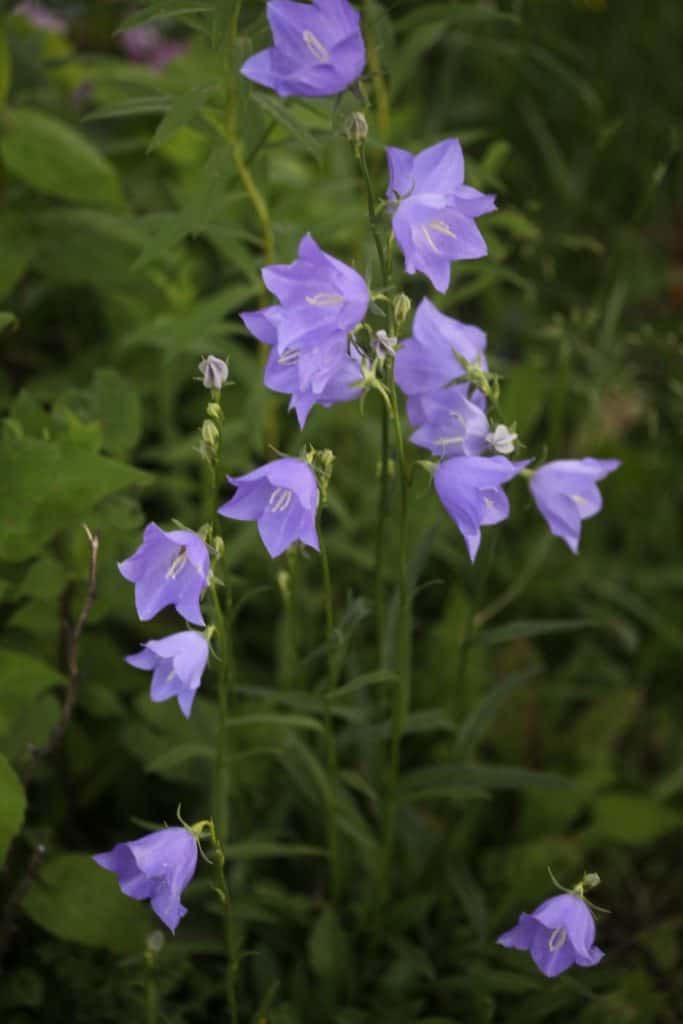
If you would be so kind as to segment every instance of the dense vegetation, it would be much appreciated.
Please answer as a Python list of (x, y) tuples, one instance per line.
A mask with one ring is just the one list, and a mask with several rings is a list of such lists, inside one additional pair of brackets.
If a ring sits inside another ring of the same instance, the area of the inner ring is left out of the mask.
[[(365, 195), (344, 123), (361, 99), (281, 100), (236, 73), (245, 57), (269, 42), (262, 2), (248, 0), (235, 27), (233, 2), (99, 4), (49, 4), (64, 25), (50, 30), (9, 11), (0, 22), (0, 289), (2, 293), (0, 560), (0, 855), (4, 855), (0, 1016), (10, 1024), (44, 1020), (78, 1022), (227, 1020), (221, 912), (206, 864), (185, 894), (189, 915), (171, 937), (145, 904), (129, 901), (90, 855), (182, 817), (194, 822), (212, 814), (213, 754), (218, 718), (215, 682), (207, 676), (187, 722), (174, 702), (151, 704), (146, 679), (122, 660), (140, 643), (179, 627), (171, 610), (142, 625), (116, 563), (134, 552), (147, 521), (196, 529), (214, 514), (209, 475), (197, 452), (207, 393), (196, 377), (201, 355), (230, 356), (219, 472), (243, 474), (280, 451), (296, 455), (306, 442), (336, 454), (325, 524), (335, 606), (335, 695), (328, 697), (323, 587), (318, 557), (304, 549), (270, 561), (252, 523), (223, 522), (224, 568), (234, 591), (234, 661), (226, 865), (240, 1020), (276, 1024), (486, 1024), (676, 1022), (683, 1002), (680, 871), (683, 697), (679, 688), (683, 407), (680, 322), (683, 301), (683, 186), (679, 103), (683, 10), (678, 0), (641, 4), (612, 0), (514, 0), (360, 3), (368, 52), (368, 164), (379, 195), (386, 190), (385, 144), (413, 150), (456, 135), (464, 145), (467, 183), (498, 196), (498, 212), (481, 220), (489, 257), (456, 265), (441, 310), (486, 330), (492, 367), (503, 376), (501, 408), (525, 445), (522, 456), (620, 458), (599, 516), (585, 523), (579, 557), (550, 535), (520, 480), (510, 484), (511, 520), (485, 535), (475, 566), (425, 474), (414, 470), (408, 524), (412, 629), (412, 701), (402, 746), (392, 863), (383, 860), (393, 677), (401, 630), (397, 589), (399, 478), (391, 480), (386, 534), (387, 643), (376, 651), (374, 566), (381, 400), (313, 410), (302, 434), (284, 399), (262, 387), (263, 355), (237, 315), (268, 302), (259, 271), (266, 262), (290, 262), (304, 232), (360, 271), (377, 272)], [(547, 980), (524, 954), (497, 947), (496, 935), (554, 891), (546, 867), (569, 887), (586, 871), (599, 872), (601, 965)], [(183, 45), (163, 68), (133, 58), (120, 30), (142, 24)], [(339, 833), (339, 893), (331, 891), (326, 828), (331, 805)], [(91, 547), (81, 524), (99, 537), (96, 595), (88, 610)], [(414, 304), (432, 291), (420, 275), (399, 282)], [(244, 190), (243, 162), (265, 200), (265, 216)], [(338, 765), (331, 766), (323, 740), (334, 720)], [(85, 601), (88, 612), (77, 652), (72, 638)]]

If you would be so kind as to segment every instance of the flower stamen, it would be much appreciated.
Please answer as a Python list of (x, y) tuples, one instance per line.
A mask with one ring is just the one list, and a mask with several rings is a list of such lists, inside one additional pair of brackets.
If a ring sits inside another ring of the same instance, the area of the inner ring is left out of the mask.
[(555, 952), (563, 947), (567, 939), (567, 931), (565, 927), (557, 927), (552, 933), (548, 942), (548, 948), (550, 952)]
[(283, 487), (278, 487), (273, 490), (268, 502), (269, 506), (274, 513), (283, 512), (289, 507), (293, 496), (291, 490)]
[(309, 51), (316, 60), (322, 63), (330, 60), (330, 54), (328, 50), (324, 45), (311, 30), (307, 29), (302, 32), (302, 37)]
[(341, 294), (325, 292), (321, 292), (311, 296), (306, 296), (306, 302), (310, 305), (318, 307), (331, 307), (339, 305), (344, 302), (344, 298)]
[(166, 579), (175, 579), (184, 566), (187, 560), (187, 550), (185, 546), (182, 546), (179, 552), (173, 560), (166, 574)]

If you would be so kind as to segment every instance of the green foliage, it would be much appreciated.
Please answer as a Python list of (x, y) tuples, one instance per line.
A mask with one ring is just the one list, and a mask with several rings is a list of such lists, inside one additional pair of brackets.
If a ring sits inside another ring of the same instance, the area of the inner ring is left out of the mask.
[[(269, 212), (276, 262), (289, 262), (305, 232), (378, 282), (365, 201), (342, 124), (359, 99), (282, 100), (231, 74), (246, 55), (268, 44), (262, 3), (243, 3), (236, 45), (230, 43), (231, 3), (69, 4), (70, 32), (50, 33), (8, 14), (0, 31), (0, 260), (1, 340), (0, 527), (0, 857), (10, 850), (1, 890), (12, 917), (0, 1005), (3, 1021), (145, 1019), (152, 984), (162, 1021), (225, 1020), (222, 921), (206, 864), (185, 894), (189, 915), (157, 952), (145, 940), (161, 926), (148, 907), (127, 899), (89, 856), (152, 828), (210, 816), (219, 709), (214, 678), (207, 676), (187, 722), (174, 703), (151, 704), (147, 677), (122, 661), (141, 642), (182, 628), (170, 610), (142, 628), (116, 564), (136, 548), (145, 521), (199, 528), (214, 512), (196, 450), (208, 395), (196, 380), (198, 358), (210, 352), (231, 358), (220, 471), (234, 475), (308, 442), (335, 450), (336, 464), (323, 526), (329, 547), (336, 615), (334, 685), (327, 678), (322, 584), (315, 554), (295, 551), (271, 565), (251, 524), (228, 523), (221, 579), (232, 578), (237, 681), (226, 734), (229, 806), (227, 871), (239, 965), (240, 1020), (278, 1024), (541, 1024), (678, 1021), (683, 997), (680, 950), (680, 739), (681, 443), (681, 142), (677, 127), (682, 27), (678, 0), (662, 0), (655, 12), (610, 2), (360, 2), (371, 56), (368, 158), (378, 197), (386, 190), (385, 143), (415, 150), (454, 134), (464, 143), (468, 184), (497, 193), (499, 213), (481, 220), (490, 257), (456, 265), (443, 311), (487, 329), (492, 365), (503, 376), (501, 415), (517, 425), (526, 458), (619, 457), (624, 465), (608, 482), (602, 514), (586, 523), (579, 559), (548, 535), (520, 481), (510, 487), (512, 519), (486, 538), (474, 569), (424, 474), (412, 473), (409, 530), (413, 624), (413, 686), (395, 793), (388, 779), (400, 628), (397, 588), (399, 488), (392, 477), (386, 506), (387, 643), (379, 658), (373, 630), (379, 400), (314, 411), (302, 436), (283, 399), (262, 388), (263, 357), (238, 318), (263, 303), (264, 228), (240, 176), (228, 114), (236, 109), (237, 142)], [(600, 968), (545, 980), (524, 955), (495, 946), (495, 936), (552, 891), (547, 866), (569, 886), (587, 869), (601, 873), (599, 943), (608, 953)], [(69, 640), (86, 596), (89, 550), (82, 523), (101, 534), (96, 596), (80, 642), (76, 706), (61, 747), (48, 759), (37, 755), (60, 717), (67, 691)], [(160, 71), (123, 59), (120, 31), (138, 25), (190, 42), (186, 53)], [(330, 886), (329, 821), (338, 833), (340, 899)], [(391, 805), (395, 813), (394, 860), (384, 865), (382, 837)], [(415, 305), (426, 292), (425, 279), (400, 277), (394, 274)], [(337, 767), (324, 738), (330, 720), (335, 726)], [(48, 852), (37, 874), (30, 865), (38, 845)]]

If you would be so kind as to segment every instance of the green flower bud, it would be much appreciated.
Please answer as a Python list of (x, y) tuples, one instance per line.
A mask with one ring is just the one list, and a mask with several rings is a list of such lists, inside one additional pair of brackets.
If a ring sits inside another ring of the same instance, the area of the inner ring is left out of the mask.
[(357, 111), (350, 114), (346, 120), (344, 131), (347, 138), (353, 145), (358, 146), (363, 144), (367, 138), (368, 134), (368, 126), (367, 121), (363, 113)]

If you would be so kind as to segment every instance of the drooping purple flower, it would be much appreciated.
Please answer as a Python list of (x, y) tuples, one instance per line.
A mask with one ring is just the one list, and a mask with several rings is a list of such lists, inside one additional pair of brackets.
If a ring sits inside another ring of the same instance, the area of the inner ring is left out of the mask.
[(295, 408), (302, 426), (313, 404), (329, 405), (354, 398), (360, 393), (350, 386), (361, 378), (357, 353), (350, 347), (349, 334), (364, 318), (369, 302), (368, 288), (362, 276), (350, 267), (324, 252), (308, 233), (300, 242), (297, 259), (290, 264), (266, 267), (262, 272), (264, 282), (281, 303), (261, 310), (241, 314), (241, 319), (257, 339), (273, 347), (265, 375), (265, 384), (273, 390), (293, 395), (289, 408)]
[(413, 156), (410, 152), (392, 147), (387, 148), (390, 179), (387, 195), (393, 208), (393, 228), (397, 242), (404, 255), (407, 273), (423, 272), (438, 291), (445, 292), (449, 286), (451, 261), (481, 258), (487, 253), (487, 247), (474, 219), (495, 209), (495, 198), (464, 184), (464, 160), (460, 142), (456, 139), (449, 139), (432, 146)]
[[(419, 305), (414, 316), (412, 335), (402, 343), (395, 360), (395, 379), (402, 391), (408, 396), (424, 394), (446, 386), (455, 379), (464, 375), (464, 363), (479, 363), (483, 370), (488, 369), (485, 355), (486, 335), (480, 328), (459, 321), (444, 314), (428, 299), (424, 298)], [(486, 405), (484, 395), (476, 391), (471, 400), (482, 408)], [(467, 392), (467, 385), (463, 385), (463, 392)]]
[(297, 347), (291, 347), (281, 354), (274, 346), (267, 361), (264, 374), (264, 384), (272, 391), (290, 395), (289, 410), (295, 410), (300, 427), (304, 427), (307, 418), (314, 404), (326, 407), (358, 398), (360, 393), (356, 386), (361, 379), (361, 357), (355, 349), (340, 346), (338, 339), (333, 338), (314, 346), (307, 346), (303, 354)]
[(498, 944), (510, 948), (529, 951), (537, 967), (546, 977), (555, 977), (574, 964), (583, 967), (595, 966), (605, 955), (595, 944), (595, 924), (592, 914), (583, 899), (576, 895), (568, 893), (549, 898), (537, 907), (530, 915), (522, 912), (516, 926), (498, 937)]
[(480, 455), (487, 446), (487, 437), (490, 427), (486, 414), (463, 393), (463, 389), (458, 385), (412, 396), (407, 400), (407, 412), (411, 425), (418, 427), (411, 436), (411, 441), (418, 446), (429, 449), (433, 454), (443, 458), (458, 456)]
[(298, 3), (291, 0), (269, 0), (266, 10), (274, 45), (253, 55), (241, 67), (241, 73), (249, 79), (273, 90), (282, 97), (294, 96), (321, 97), (340, 93), (358, 79), (365, 65), (366, 56), (358, 12), (345, 0), (315, 0), (311, 3)]
[(448, 459), (437, 466), (434, 475), (435, 487), (440, 500), (463, 535), (471, 561), (475, 559), (481, 540), (481, 527), (496, 524), (506, 519), (509, 514), (509, 502), (501, 486), (518, 474), (527, 462), (512, 463), (505, 456), (462, 456)]
[(262, 540), (271, 557), (275, 558), (297, 540), (319, 550), (316, 521), (319, 493), (315, 474), (308, 463), (298, 458), (284, 457), (269, 463), (245, 475), (227, 478), (237, 489), (237, 493), (217, 511), (225, 517), (240, 520), (255, 520)]
[(168, 827), (129, 842), (116, 844), (110, 851), (94, 855), (93, 859), (102, 867), (116, 874), (121, 892), (136, 900), (150, 899), (153, 911), (173, 933), (188, 910), (179, 902), (183, 891), (194, 876), (197, 860), (197, 842), (192, 832), (183, 827)]
[(132, 556), (119, 564), (119, 570), (124, 577), (135, 584), (135, 603), (138, 616), (143, 621), (149, 620), (165, 607), (173, 605), (181, 616), (195, 625), (205, 625), (199, 604), (201, 595), (208, 582), (210, 557), (206, 544), (196, 533), (186, 530), (163, 531), (154, 523), (149, 523), (145, 529), (142, 543)]
[(134, 667), (152, 672), (150, 699), (154, 702), (162, 702), (176, 696), (183, 715), (188, 718), (208, 660), (209, 646), (206, 637), (200, 632), (189, 630), (176, 633), (158, 640), (152, 640), (142, 645), (142, 650), (126, 658), (127, 663)]
[(552, 534), (563, 539), (573, 553), (578, 554), (582, 520), (596, 515), (602, 507), (602, 499), (597, 483), (620, 466), (620, 461), (614, 459), (606, 460), (584, 458), (577, 460), (559, 460), (548, 463), (535, 472), (530, 481), (530, 489), (537, 507), (547, 523)]
[(133, 61), (144, 64), (160, 70), (173, 60), (183, 54), (188, 49), (187, 41), (165, 38), (158, 29), (150, 25), (140, 25), (123, 31), (118, 37), (122, 52)]

